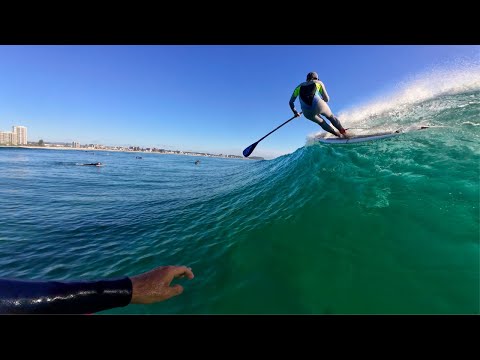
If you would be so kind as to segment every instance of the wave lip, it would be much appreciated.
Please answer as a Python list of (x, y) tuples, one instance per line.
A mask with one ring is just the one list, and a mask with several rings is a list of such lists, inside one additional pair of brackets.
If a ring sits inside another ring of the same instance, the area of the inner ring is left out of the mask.
[(480, 59), (474, 62), (453, 65), (447, 68), (434, 68), (431, 70), (411, 77), (395, 86), (393, 91), (370, 101), (363, 105), (348, 109), (339, 112), (339, 119), (349, 127), (360, 124), (365, 120), (374, 119), (385, 115), (389, 116), (405, 112), (413, 105), (445, 95), (452, 95), (471, 92), (480, 90)]

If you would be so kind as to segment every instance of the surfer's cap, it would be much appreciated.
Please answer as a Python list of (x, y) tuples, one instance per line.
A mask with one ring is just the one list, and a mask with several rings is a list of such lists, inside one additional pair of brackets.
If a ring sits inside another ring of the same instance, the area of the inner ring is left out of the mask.
[(315, 72), (309, 72), (306, 79), (307, 81), (312, 80), (318, 80), (318, 74)]

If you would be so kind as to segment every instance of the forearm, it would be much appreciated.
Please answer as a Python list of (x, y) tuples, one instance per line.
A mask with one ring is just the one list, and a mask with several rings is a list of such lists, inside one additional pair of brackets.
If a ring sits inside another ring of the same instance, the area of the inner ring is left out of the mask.
[(57, 281), (28, 281), (0, 279), (0, 314), (80, 314), (93, 313), (112, 308), (125, 306), (130, 303), (132, 296), (132, 282), (127, 276), (122, 278), (91, 281), (63, 282)]
[(295, 109), (295, 105), (294, 103), (296, 98), (294, 98), (292, 97), (289, 102), (289, 105), (291, 109), (294, 112), (292, 113), (296, 113), (298, 111)]

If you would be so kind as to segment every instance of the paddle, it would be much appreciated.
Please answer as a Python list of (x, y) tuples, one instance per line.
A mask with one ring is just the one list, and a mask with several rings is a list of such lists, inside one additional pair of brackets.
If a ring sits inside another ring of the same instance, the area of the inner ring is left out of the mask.
[[(275, 131), (290, 121), (297, 117), (298, 116), (293, 116), (293, 117), (289, 119), (267, 134), (260, 139), (256, 142), (252, 144), (243, 150), (243, 153), (244, 157), (248, 157), (254, 150), (258, 143)], [(303, 113), (301, 112), (298, 114), (300, 115)]]

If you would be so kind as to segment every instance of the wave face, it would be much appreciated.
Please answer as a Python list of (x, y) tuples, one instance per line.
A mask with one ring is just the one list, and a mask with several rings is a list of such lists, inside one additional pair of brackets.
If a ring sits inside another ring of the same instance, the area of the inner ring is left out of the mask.
[[(268, 161), (248, 161), (202, 158), (199, 166), (188, 156), (144, 154), (142, 160), (136, 160), (132, 154), (103, 152), (93, 155), (75, 151), (1, 149), (0, 208), (3, 220), (0, 224), (0, 276), (34, 278), (69, 279), (132, 275), (162, 264), (188, 264), (197, 275), (193, 281), (180, 281), (186, 288), (182, 295), (165, 302), (147, 306), (135, 305), (109, 310), (103, 313), (240, 314), (327, 314), (374, 313), (479, 314), (479, 271), (480, 89), (476, 72), (456, 83), (449, 80), (450, 88), (432, 85), (433, 80), (412, 82), (396, 100), (381, 100), (343, 113), (347, 127), (404, 128), (419, 124), (432, 126), (427, 130), (407, 132), (396, 137), (372, 142), (336, 146), (309, 143), (293, 153)], [(102, 168), (81, 167), (73, 164), (95, 161), (106, 163)], [(424, 84), (435, 90), (422, 98)]]

